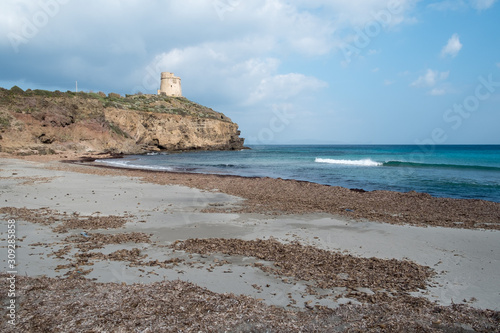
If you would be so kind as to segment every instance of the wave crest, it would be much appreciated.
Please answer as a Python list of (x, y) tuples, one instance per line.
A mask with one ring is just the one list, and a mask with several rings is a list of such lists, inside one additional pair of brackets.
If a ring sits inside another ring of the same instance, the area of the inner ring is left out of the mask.
[(383, 163), (377, 162), (370, 159), (354, 160), (336, 159), (332, 159), (316, 158), (314, 162), (321, 163), (336, 164), (340, 165), (344, 165), (365, 166), (379, 166), (383, 165)]
[(171, 167), (159, 166), (150, 165), (150, 166), (145, 165), (141, 165), (131, 164), (127, 161), (113, 161), (105, 159), (101, 159), (101, 160), (97, 159), (95, 162), (100, 163), (107, 164), (111, 166), (118, 167), (133, 169), (149, 170), (156, 171), (175, 171), (175, 169)]
[(428, 163), (407, 162), (403, 161), (389, 161), (384, 163), (383, 162), (383, 166), (392, 167), (401, 167), (424, 168), (434, 168), (457, 169), (467, 169), (471, 170), (473, 169), (477, 170), (490, 171), (500, 171), (500, 168), (495, 166), (470, 165), (452, 164)]

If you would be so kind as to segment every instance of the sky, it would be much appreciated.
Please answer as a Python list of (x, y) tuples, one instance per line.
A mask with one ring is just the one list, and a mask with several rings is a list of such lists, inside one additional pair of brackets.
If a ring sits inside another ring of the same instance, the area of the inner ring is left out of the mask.
[(155, 93), (159, 88), (161, 71), (173, 72), (182, 79), (183, 95), (191, 100), (224, 113), (238, 124), (247, 144), (500, 144), (500, 5), (497, 0), (441, 0), (429, 1), (407, 0), (179, 0), (175, 1), (121, 0), (1, 0), (0, 5), (0, 87), (9, 88), (16, 85), (24, 89), (73, 90), (87, 91), (124, 94)]

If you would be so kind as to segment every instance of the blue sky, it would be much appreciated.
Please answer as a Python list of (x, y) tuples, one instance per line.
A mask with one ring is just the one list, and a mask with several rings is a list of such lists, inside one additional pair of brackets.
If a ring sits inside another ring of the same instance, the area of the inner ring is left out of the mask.
[(358, 144), (500, 144), (500, 6), (496, 0), (421, 1), (415, 0), (295, 0), (199, 0), (167, 1), (111, 0), (107, 1), (49, 0), (3, 0), (0, 4), (0, 86), (7, 88), (17, 85), (24, 89), (74, 90), (76, 80), (80, 90), (130, 94), (138, 92), (153, 93), (159, 88), (160, 71), (170, 71), (181, 77), (184, 96), (190, 99), (224, 113), (238, 123), (248, 144), (327, 143)]

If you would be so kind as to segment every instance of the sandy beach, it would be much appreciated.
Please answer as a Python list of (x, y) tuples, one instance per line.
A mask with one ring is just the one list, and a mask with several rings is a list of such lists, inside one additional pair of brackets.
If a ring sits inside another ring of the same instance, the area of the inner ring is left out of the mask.
[[(0, 211), (2, 240), (7, 238), (7, 220), (16, 220), (18, 318), (15, 328), (2, 319), (1, 331), (86, 331), (90, 330), (143, 331), (325, 331), (408, 331), (412, 330), (500, 332), (500, 204), (477, 200), (438, 199), (422, 193), (366, 192), (279, 179), (167, 173), (97, 167), (93, 165), (64, 163), (57, 160), (29, 161), (20, 159), (0, 158)], [(7, 272), (7, 247), (2, 245), (2, 272)], [(7, 287), (2, 285), (1, 294), (6, 299)]]

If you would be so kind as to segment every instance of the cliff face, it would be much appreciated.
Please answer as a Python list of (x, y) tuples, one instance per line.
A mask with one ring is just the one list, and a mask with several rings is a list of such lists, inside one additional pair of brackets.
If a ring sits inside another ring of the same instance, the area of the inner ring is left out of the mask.
[(203, 118), (191, 116), (184, 116), (173, 114), (165, 114), (150, 112), (142, 112), (127, 110), (123, 110), (112, 108), (107, 108), (104, 112), (107, 120), (117, 125), (134, 139), (137, 144), (143, 145), (149, 150), (189, 150), (193, 149), (206, 150), (211, 150), (218, 149), (222, 150), (239, 149), (243, 148), (243, 139), (239, 138), (240, 131), (238, 129), (238, 125), (230, 121), (208, 118)]
[(128, 154), (162, 150), (229, 150), (242, 149), (244, 140), (239, 135), (238, 125), (222, 114), (183, 98), (142, 95), (128, 96), (124, 98), (116, 94), (72, 93), (51, 92), (38, 90), (24, 92), (15, 86), (10, 90), (0, 88), (0, 151), (15, 154), (50, 154), (58, 152), (87, 152), (100, 153), (107, 152)]

